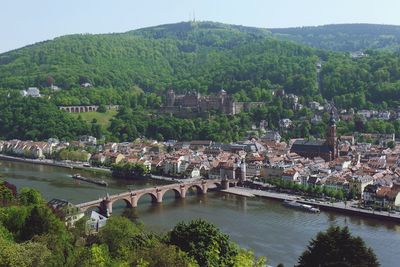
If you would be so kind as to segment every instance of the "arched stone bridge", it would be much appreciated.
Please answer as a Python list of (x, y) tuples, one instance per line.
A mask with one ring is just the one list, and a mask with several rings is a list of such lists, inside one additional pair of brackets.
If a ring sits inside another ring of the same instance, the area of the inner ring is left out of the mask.
[(185, 183), (180, 183), (141, 189), (118, 194), (112, 195), (92, 201), (75, 205), (83, 212), (84, 212), (91, 208), (96, 207), (100, 210), (100, 212), (106, 215), (110, 215), (112, 212), (113, 203), (119, 200), (124, 200), (128, 207), (134, 208), (137, 207), (139, 199), (145, 195), (150, 195), (153, 203), (162, 203), (164, 194), (169, 191), (173, 191), (176, 198), (185, 198), (188, 190), (192, 188), (196, 189), (198, 194), (206, 194), (209, 188), (220, 188), (227, 189), (231, 185), (235, 186), (238, 181), (236, 180), (229, 180), (211, 179), (209, 180), (201, 180)]

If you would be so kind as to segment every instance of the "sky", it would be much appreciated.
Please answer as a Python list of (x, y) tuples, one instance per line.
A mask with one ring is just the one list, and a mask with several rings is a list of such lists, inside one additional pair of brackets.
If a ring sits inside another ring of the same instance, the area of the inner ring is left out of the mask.
[(123, 32), (139, 28), (191, 20), (194, 12), (196, 20), (205, 21), (210, 21), (267, 28), (307, 26), (311, 26), (340, 23), (371, 23), (400, 25), (400, 0), (395, 0), (0, 0), (0, 53), (67, 34), (82, 33), (100, 33)]

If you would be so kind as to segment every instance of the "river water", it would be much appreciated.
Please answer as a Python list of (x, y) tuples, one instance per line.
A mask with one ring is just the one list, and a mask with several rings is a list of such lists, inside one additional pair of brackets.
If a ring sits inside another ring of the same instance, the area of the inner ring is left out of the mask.
[[(123, 201), (116, 202), (113, 208), (114, 215), (123, 213), (128, 216), (143, 221), (146, 226), (156, 231), (166, 231), (172, 228), (177, 222), (197, 218), (203, 218), (215, 224), (241, 246), (252, 249), (256, 255), (266, 256), (269, 264), (275, 266), (279, 263), (283, 263), (287, 266), (293, 266), (311, 238), (321, 231), (332, 225), (348, 226), (353, 234), (362, 237), (368, 246), (373, 248), (382, 266), (400, 266), (400, 224), (383, 222), (372, 219), (368, 219), (329, 212), (322, 212), (318, 214), (312, 214), (284, 207), (277, 201), (258, 198), (248, 198), (217, 192), (211, 192), (206, 195), (198, 196), (193, 193), (188, 195), (186, 199), (176, 201), (172, 192), (167, 192), (161, 204), (151, 204), (150, 195), (140, 198), (138, 209), (125, 209)], [(107, 188), (83, 182), (76, 182), (69, 176), (77, 171), (56, 167), (4, 161), (0, 161), (0, 175), (19, 188), (26, 186), (38, 189), (46, 199), (57, 198), (65, 199), (75, 204), (104, 197), (107, 193), (111, 194), (157, 185), (161, 181), (115, 181), (105, 175), (100, 178), (105, 180), (110, 184)], [(79, 171), (83, 176), (94, 177), (91, 173)]]

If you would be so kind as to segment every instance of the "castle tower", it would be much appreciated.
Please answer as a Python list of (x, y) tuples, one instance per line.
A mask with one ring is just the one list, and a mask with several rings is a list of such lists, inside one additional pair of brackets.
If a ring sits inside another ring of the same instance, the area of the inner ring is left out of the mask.
[(220, 94), (219, 92), (220, 111), (223, 113), (227, 113), (226, 110), (226, 102), (227, 94), (225, 90), (221, 89)]
[(331, 114), (328, 124), (328, 127), (326, 135), (326, 143), (330, 148), (332, 155), (332, 160), (338, 157), (337, 150), (337, 144), (336, 125), (336, 121), (335, 119), (333, 110), (332, 109)]
[(166, 98), (167, 106), (171, 107), (174, 106), (175, 102), (175, 94), (174, 90), (170, 89), (171, 90), (168, 90)]

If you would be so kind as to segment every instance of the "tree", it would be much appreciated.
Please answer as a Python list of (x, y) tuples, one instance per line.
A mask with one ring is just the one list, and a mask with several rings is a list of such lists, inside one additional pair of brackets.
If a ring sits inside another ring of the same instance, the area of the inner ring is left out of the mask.
[(7, 228), (6, 228), (2, 225), (0, 223), (0, 241), (1, 239), (9, 241), (13, 241), (13, 238), (12, 233), (9, 232)]
[(95, 244), (93, 245), (92, 245), (89, 251), (89, 257), (88, 261), (85, 265), (89, 266), (93, 266), (104, 267), (109, 265), (110, 259), (109, 253), (107, 245), (104, 244), (100, 245)]
[(49, 208), (45, 206), (35, 205), (31, 210), (29, 215), (26, 219), (23, 227), (21, 231), (21, 240), (30, 240), (33, 236), (38, 235), (49, 234), (62, 236), (65, 232), (65, 227), (62, 221), (58, 218), (55, 215)]
[(23, 187), (25, 188), (22, 188), (19, 194), (19, 201), (21, 205), (32, 205), (43, 204), (44, 202), (43, 198), (41, 196), (40, 192), (34, 189)]
[(0, 238), (0, 266), (17, 267), (42, 266), (48, 266), (47, 260), (50, 258), (51, 254), (48, 248), (44, 245), (39, 243), (33, 242), (27, 242), (19, 244)]
[(107, 109), (105, 105), (100, 105), (97, 110), (97, 112), (104, 113), (108, 110)]
[(0, 184), (0, 206), (5, 206), (9, 204), (13, 201), (14, 197), (12, 190), (7, 187), (3, 184)]
[(92, 123), (91, 130), (92, 135), (96, 137), (97, 138), (101, 138), (102, 136), (102, 130), (101, 125), (96, 123)]
[(392, 149), (395, 147), (395, 142), (393, 141), (389, 141), (387, 144), (388, 147)]
[(130, 251), (136, 247), (144, 245), (144, 241), (140, 241), (140, 238), (136, 238), (141, 235), (142, 230), (136, 225), (132, 223), (129, 219), (117, 216), (113, 216), (108, 219), (106, 226), (103, 227), (99, 233), (99, 240), (103, 243), (107, 245), (110, 253), (112, 257), (118, 257), (122, 259), (128, 258)]
[(25, 222), (26, 219), (29, 214), (29, 210), (28, 207), (11, 206), (6, 208), (0, 209), (0, 221), (3, 226), (11, 233), (13, 234), (14, 238), (15, 239), (19, 239), (20, 233), (24, 226)]
[(54, 79), (53, 77), (49, 75), (49, 76), (46, 77), (46, 86), (50, 87), (50, 86), (54, 85), (55, 80)]
[(127, 162), (125, 163), (113, 164), (111, 168), (112, 174), (115, 177), (130, 178), (139, 177), (144, 175), (148, 173), (148, 168), (142, 163), (133, 163)]
[(200, 266), (233, 266), (235, 262), (235, 259), (239, 252), (237, 247), (230, 241), (228, 236), (224, 234), (216, 227), (212, 224), (200, 219), (194, 220), (188, 223), (182, 222), (176, 225), (169, 235), (169, 243), (178, 247), (182, 250), (186, 252), (197, 261)]
[(252, 251), (243, 249), (240, 249), (235, 259), (234, 266), (235, 267), (259, 267), (266, 266), (266, 259), (263, 257), (257, 259)]
[(138, 263), (146, 263), (148, 267), (167, 267), (171, 266), (178, 267), (193, 267), (198, 266), (194, 259), (190, 258), (187, 254), (175, 246), (161, 243), (156, 243), (155, 245), (146, 248), (142, 248), (137, 251), (137, 256), (135, 256), (139, 259), (135, 261)]
[(359, 237), (353, 237), (346, 226), (344, 228), (332, 226), (325, 232), (318, 233), (315, 239), (311, 240), (307, 248), (300, 257), (298, 267), (307, 266), (365, 266), (367, 267), (380, 266), (375, 255), (371, 248), (367, 248), (363, 240)]

